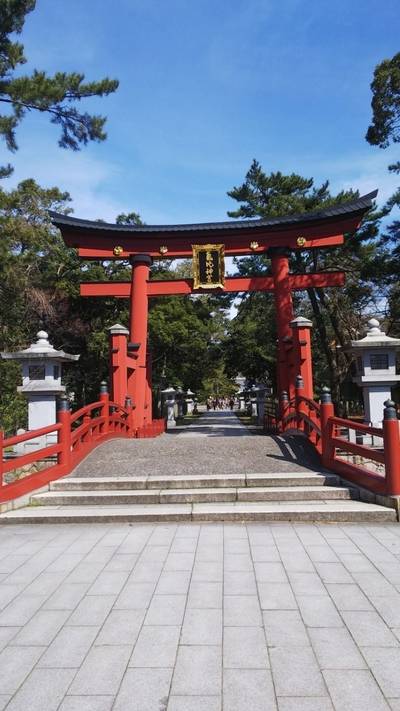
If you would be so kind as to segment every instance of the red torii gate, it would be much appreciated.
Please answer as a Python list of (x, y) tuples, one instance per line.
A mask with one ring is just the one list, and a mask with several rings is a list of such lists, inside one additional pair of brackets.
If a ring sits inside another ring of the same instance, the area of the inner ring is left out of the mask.
[(131, 282), (91, 282), (81, 284), (81, 295), (86, 296), (111, 296), (130, 299), (130, 318), (129, 341), (127, 345), (124, 329), (116, 330), (111, 336), (111, 363), (113, 399), (123, 405), (126, 396), (130, 397), (135, 407), (135, 423), (138, 428), (151, 421), (151, 388), (147, 349), (148, 297), (179, 294), (208, 293), (203, 289), (195, 290), (191, 279), (163, 281), (149, 279), (152, 259), (171, 259), (192, 257), (192, 244), (205, 245), (213, 241), (224, 243), (225, 256), (241, 256), (266, 253), (271, 260), (271, 276), (225, 278), (224, 291), (236, 292), (251, 291), (273, 291), (276, 305), (278, 342), (278, 392), (286, 390), (291, 398), (294, 394), (295, 380), (300, 371), (303, 376), (305, 395), (312, 397), (312, 378), (309, 330), (305, 327), (292, 328), (294, 318), (291, 292), (312, 287), (336, 287), (344, 285), (344, 275), (341, 271), (290, 275), (288, 258), (291, 251), (339, 246), (344, 243), (344, 235), (355, 231), (377, 195), (375, 191), (353, 201), (315, 212), (276, 218), (179, 225), (118, 225), (79, 219), (51, 212), (50, 216), (54, 225), (59, 228), (66, 244), (77, 249), (81, 258), (101, 260), (128, 259), (132, 266)]

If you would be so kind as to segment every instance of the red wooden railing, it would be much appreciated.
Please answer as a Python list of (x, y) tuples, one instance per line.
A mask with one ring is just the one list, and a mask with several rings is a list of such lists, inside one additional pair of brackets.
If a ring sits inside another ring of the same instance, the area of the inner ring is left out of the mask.
[[(134, 410), (128, 400), (126, 408), (110, 400), (106, 387), (102, 384), (99, 400), (71, 413), (66, 398), (60, 399), (56, 423), (43, 428), (26, 432), (20, 435), (4, 438), (4, 434), (0, 430), (0, 502), (5, 502), (26, 494), (49, 483), (69, 473), (97, 445), (112, 438), (153, 437), (165, 431), (165, 420), (155, 420), (139, 430), (134, 426)], [(26, 454), (5, 458), (5, 454), (16, 445), (45, 436), (52, 433), (57, 439), (56, 443), (38, 448)], [(29, 473), (18, 479), (7, 481), (7, 474), (35, 463), (43, 463), (47, 466), (39, 471)]]
[(287, 393), (282, 393), (278, 421), (278, 430), (282, 432), (295, 431), (300, 432), (308, 438), (320, 455), (323, 466), (339, 474), (344, 478), (377, 494), (400, 496), (400, 425), (394, 405), (390, 400), (385, 403), (382, 428), (373, 427), (347, 419), (335, 417), (334, 409), (328, 388), (324, 389), (320, 404), (309, 398), (304, 396), (302, 378), (297, 378), (296, 398), (289, 400)]
[(321, 435), (320, 404), (311, 399), (303, 396), (299, 396), (289, 401), (283, 400), (283, 410), (281, 422), (282, 423), (281, 430), (286, 431), (293, 428), (304, 433), (312, 443), (320, 454), (322, 450)]
[[(378, 494), (396, 493), (388, 490), (388, 481), (386, 476), (384, 451), (383, 447), (384, 437), (384, 428), (377, 428), (353, 422), (346, 419), (335, 417), (330, 417), (327, 424), (328, 432), (327, 440), (328, 450), (325, 457), (329, 463), (330, 468), (352, 482), (364, 487)], [(350, 440), (350, 432), (359, 433), (362, 439), (369, 439), (378, 438), (381, 444), (374, 447), (368, 444), (361, 444)], [(370, 463), (381, 465), (381, 471), (372, 468)], [(360, 463), (350, 461), (356, 457), (360, 458)]]

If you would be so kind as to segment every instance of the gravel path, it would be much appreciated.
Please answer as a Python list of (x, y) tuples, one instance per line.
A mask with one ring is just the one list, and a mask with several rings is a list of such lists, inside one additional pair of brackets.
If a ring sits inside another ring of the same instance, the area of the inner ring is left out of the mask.
[(172, 475), (191, 475), (210, 474), (291, 472), (320, 469), (319, 462), (306, 442), (297, 436), (271, 436), (252, 434), (239, 420), (234, 413), (222, 411), (206, 413), (189, 426), (176, 428), (159, 437), (152, 439), (127, 440), (123, 439), (110, 441), (95, 449), (74, 471), (75, 476), (83, 477), (87, 476)]

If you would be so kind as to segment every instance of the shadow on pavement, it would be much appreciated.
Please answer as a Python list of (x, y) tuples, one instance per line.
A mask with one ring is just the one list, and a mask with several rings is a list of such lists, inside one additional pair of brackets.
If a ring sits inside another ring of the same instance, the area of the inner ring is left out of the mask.
[(269, 435), (282, 452), (282, 456), (268, 453), (266, 458), (296, 463), (301, 462), (304, 468), (313, 470), (321, 468), (321, 463), (319, 457), (310, 443), (304, 438), (298, 435)]

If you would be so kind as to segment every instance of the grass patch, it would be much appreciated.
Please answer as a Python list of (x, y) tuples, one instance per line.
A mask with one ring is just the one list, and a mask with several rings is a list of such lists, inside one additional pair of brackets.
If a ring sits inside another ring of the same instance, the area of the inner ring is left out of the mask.
[(256, 418), (250, 416), (246, 413), (245, 412), (235, 411), (234, 415), (235, 414), (243, 425), (248, 426), (252, 426), (256, 424)]
[(182, 417), (176, 417), (176, 424), (179, 426), (184, 426), (189, 425), (197, 420), (201, 417), (203, 413), (197, 413), (199, 414), (186, 415)]
[(248, 415), (246, 412), (235, 411), (235, 413), (242, 425), (248, 428), (251, 433), (256, 434), (262, 434), (264, 431), (262, 426), (258, 424), (258, 420), (257, 417)]

